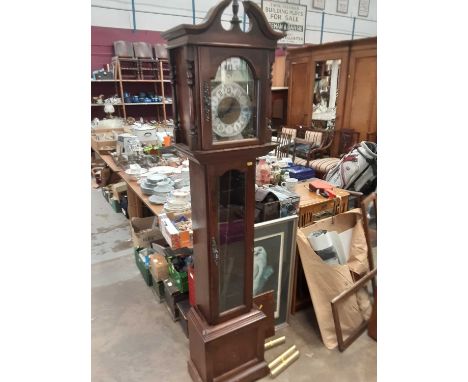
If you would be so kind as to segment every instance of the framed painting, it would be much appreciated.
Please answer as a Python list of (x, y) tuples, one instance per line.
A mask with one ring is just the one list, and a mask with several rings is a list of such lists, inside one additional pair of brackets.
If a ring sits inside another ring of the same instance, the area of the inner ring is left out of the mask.
[(325, 0), (312, 0), (312, 7), (316, 9), (324, 10), (325, 8)]
[(336, 12), (338, 13), (347, 14), (348, 12), (348, 10), (349, 0), (337, 0), (337, 7)]
[(254, 229), (254, 256), (253, 289), (253, 297), (268, 291), (273, 290), (274, 300), (274, 316), (276, 329), (288, 323), (291, 298), (293, 266), (296, 247), (296, 241), (297, 215), (277, 219), (255, 224)]
[(369, 15), (369, 8), (370, 0), (359, 0), (358, 12), (358, 16), (363, 17), (368, 17)]

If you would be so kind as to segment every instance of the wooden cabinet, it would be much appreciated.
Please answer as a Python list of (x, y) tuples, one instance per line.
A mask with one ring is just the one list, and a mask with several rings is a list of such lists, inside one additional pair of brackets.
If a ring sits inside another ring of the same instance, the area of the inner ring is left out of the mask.
[[(289, 74), (288, 83), (289, 88), (288, 105), (288, 126), (292, 127), (300, 125), (326, 128), (338, 130), (345, 129), (352, 129), (360, 134), (363, 140), (370, 133), (375, 133), (377, 128), (376, 109), (376, 95), (377, 37), (350, 41), (344, 41), (298, 48), (289, 50), (286, 63)], [(336, 155), (339, 143), (337, 139), (332, 146), (332, 155)]]
[(345, 104), (343, 128), (349, 128), (360, 133), (361, 140), (366, 139), (368, 133), (375, 133), (377, 129), (377, 49), (376, 44), (362, 44), (354, 46), (350, 53)]

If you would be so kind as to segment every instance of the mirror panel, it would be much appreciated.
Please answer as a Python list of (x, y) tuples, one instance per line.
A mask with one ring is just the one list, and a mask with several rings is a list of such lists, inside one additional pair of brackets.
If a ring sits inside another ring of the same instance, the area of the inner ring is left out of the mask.
[(337, 101), (339, 94), (339, 81), (341, 62), (340, 58), (333, 60), (319, 61), (315, 62), (313, 106), (312, 122), (313, 126), (328, 129), (333, 129), (335, 124)]

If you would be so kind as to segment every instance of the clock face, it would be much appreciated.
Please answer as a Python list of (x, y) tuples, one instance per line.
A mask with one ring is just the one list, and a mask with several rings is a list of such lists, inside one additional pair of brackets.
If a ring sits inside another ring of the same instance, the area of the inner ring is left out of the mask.
[(215, 76), (211, 81), (211, 123), (213, 134), (213, 142), (218, 143), (228, 141), (255, 138), (257, 134), (256, 123), (256, 105), (255, 82), (253, 74), (248, 63), (243, 59), (239, 57), (231, 57), (226, 59), (219, 65)]
[(251, 103), (247, 93), (238, 83), (233, 82), (229, 83), (222, 83), (212, 90), (211, 100), (212, 116), (212, 127), (215, 134), (221, 137), (237, 137), (241, 134), (251, 119)]

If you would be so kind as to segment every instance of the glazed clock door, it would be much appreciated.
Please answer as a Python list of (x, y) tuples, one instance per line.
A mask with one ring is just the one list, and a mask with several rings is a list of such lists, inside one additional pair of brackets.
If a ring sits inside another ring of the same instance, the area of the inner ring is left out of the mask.
[(252, 261), (253, 239), (253, 206), (247, 195), (253, 195), (254, 175), (254, 166), (245, 164), (241, 166), (226, 166), (211, 168), (209, 179), (211, 191), (210, 209), (213, 213), (211, 220), (210, 234), (211, 270), (211, 282), (213, 286), (214, 302), (214, 321), (219, 323), (250, 310), (252, 302)]
[(254, 62), (264, 62), (265, 58), (258, 52), (250, 49), (247, 55), (244, 49), (232, 49), (227, 58), (225, 49), (207, 48), (201, 50), (201, 56), (206, 64), (202, 64), (199, 69), (202, 75), (202, 105), (203, 109), (202, 118), (202, 143), (203, 149), (218, 149), (256, 145), (263, 141), (264, 129), (261, 127), (266, 127), (265, 106), (265, 101), (268, 97), (269, 85), (269, 78), (268, 65), (255, 66)]
[(255, 89), (255, 81), (249, 65), (245, 60), (239, 57), (231, 57), (224, 60), (219, 66), (215, 76), (210, 82), (211, 94), (211, 108), (212, 142), (213, 144), (231, 141), (256, 138), (257, 132), (255, 121), (256, 98)]

